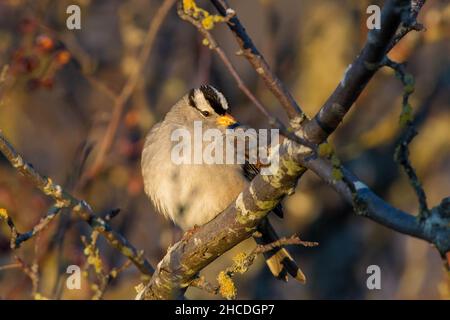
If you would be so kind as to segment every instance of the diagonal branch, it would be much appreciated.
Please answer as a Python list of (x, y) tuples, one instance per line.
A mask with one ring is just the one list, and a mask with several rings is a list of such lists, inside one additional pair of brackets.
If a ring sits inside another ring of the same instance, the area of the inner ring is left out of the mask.
[(300, 145), (295, 145), (290, 139), (285, 139), (280, 146), (280, 164), (276, 173), (272, 175), (257, 175), (246, 189), (220, 214), (213, 220), (188, 234), (180, 241), (168, 249), (167, 253), (158, 265), (157, 269), (151, 280), (138, 297), (150, 299), (172, 299), (181, 297), (186, 289), (201, 270), (225, 252), (244, 240), (252, 236), (261, 220), (279, 203), (284, 196), (293, 192), (297, 183), (298, 177), (306, 170), (296, 163), (295, 156), (300, 152), (308, 156), (312, 150)]
[[(285, 127), (285, 125), (277, 118), (270, 113), (267, 109), (255, 96), (248, 88), (239, 75), (235, 67), (229, 59), (209, 30), (205, 28), (201, 20), (202, 17), (196, 17), (192, 14), (188, 14), (187, 10), (183, 6), (180, 2), (177, 11), (180, 18), (190, 23), (197, 28), (197, 29), (204, 37), (204, 43), (206, 43), (211, 50), (214, 50), (222, 61), (234, 79), (238, 87), (252, 102), (258, 109), (268, 120), (270, 124), (273, 128), (279, 129), (282, 135), (298, 143), (306, 146), (315, 150), (315, 145), (307, 140), (295, 135)], [(231, 20), (234, 16), (234, 13), (225, 17), (224, 22)], [(301, 117), (301, 121), (305, 120)], [(200, 15), (198, 12), (196, 15)]]
[(424, 220), (419, 219), (415, 216), (395, 208), (380, 198), (352, 173), (345, 168), (341, 168), (343, 179), (336, 181), (333, 177), (333, 164), (326, 159), (318, 158), (318, 159), (303, 161), (302, 164), (315, 173), (337, 191), (345, 200), (353, 205), (356, 213), (366, 217), (376, 222), (401, 233), (425, 240), (435, 245), (443, 257), (450, 249), (450, 198), (443, 199), (440, 205), (432, 209), (428, 218)]
[[(426, 0), (387, 0), (381, 11), (381, 27), (370, 31), (365, 44), (359, 55), (346, 71), (337, 87), (312, 120), (303, 122), (304, 137), (312, 143), (321, 144), (336, 129), (368, 83), (381, 66), (383, 60), (388, 52), (408, 33), (413, 30), (422, 30), (422, 26), (415, 21)], [(231, 12), (235, 15), (226, 23), (235, 36), (240, 47), (242, 55), (247, 58), (255, 70), (263, 79), (268, 87), (281, 103), (291, 119), (302, 113), (297, 104), (283, 83), (273, 73), (256, 47), (235, 13), (229, 6), (225, 0), (211, 0), (221, 15), (225, 16)]]
[(54, 206), (50, 208), (48, 212), (31, 230), (24, 233), (19, 233), (12, 219), (9, 215), (5, 213), (7, 225), (9, 226), (11, 232), (11, 236), (10, 245), (11, 249), (19, 249), (22, 243), (27, 241), (37, 235), (41, 231), (47, 227), (59, 213), (62, 209)]
[(397, 209), (393, 207), (374, 194), (371, 190), (348, 171), (341, 169), (343, 175), (340, 180), (335, 181), (335, 166), (327, 160), (321, 158), (311, 159), (310, 150), (289, 140), (285, 140), (280, 147), (280, 168), (273, 176), (264, 176), (258, 175), (230, 206), (210, 222), (195, 230), (170, 248), (159, 264), (150, 282), (139, 295), (140, 298), (153, 299), (172, 299), (181, 297), (186, 289), (201, 270), (225, 252), (252, 235), (262, 218), (268, 214), (284, 196), (294, 191), (298, 178), (306, 171), (305, 167), (312, 170), (331, 185), (348, 201), (353, 204), (357, 212), (383, 225), (399, 232), (423, 239), (435, 245), (442, 255), (450, 250), (450, 213), (448, 200), (444, 200), (440, 206), (433, 209), (429, 219), (421, 222), (412, 215)]
[(381, 63), (389, 49), (404, 16), (408, 14), (411, 0), (388, 0), (383, 7), (381, 14), (381, 26), (380, 30), (374, 29), (369, 32), (366, 43), (361, 52), (354, 62), (348, 68), (339, 84), (335, 90), (312, 120), (305, 124), (305, 133), (308, 138), (317, 143), (323, 142), (338, 126), (342, 122), (344, 117), (366, 86), (376, 72), (381, 67)]
[(230, 8), (225, 0), (211, 0), (211, 1), (221, 15), (226, 16), (232, 13), (233, 15), (228, 21), (227, 23), (230, 29), (234, 34), (241, 50), (239, 53), (245, 57), (263, 80), (269, 89), (279, 101), (291, 119), (298, 116), (303, 116), (303, 112), (300, 107), (290, 93), (288, 89), (284, 84), (274, 73), (262, 55), (256, 47), (232, 8)]
[(0, 131), (0, 151), (17, 171), (26, 177), (40, 190), (46, 195), (55, 201), (54, 208), (70, 208), (79, 217), (86, 222), (95, 230), (102, 234), (111, 245), (133, 262), (138, 269), (144, 274), (149, 275), (153, 274), (153, 269), (147, 260), (143, 256), (143, 252), (138, 251), (127, 239), (117, 232), (102, 218), (96, 215), (88, 204), (84, 201), (76, 198), (64, 190), (61, 186), (54, 183), (51, 178), (41, 176), (33, 167), (25, 161), (21, 155), (17, 153), (13, 147)]

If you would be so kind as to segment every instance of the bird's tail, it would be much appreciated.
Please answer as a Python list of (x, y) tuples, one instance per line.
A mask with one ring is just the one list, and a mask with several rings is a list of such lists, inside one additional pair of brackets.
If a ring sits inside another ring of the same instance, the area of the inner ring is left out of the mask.
[[(276, 248), (264, 253), (267, 265), (274, 276), (278, 279), (286, 281), (288, 280), (287, 274), (291, 275), (295, 279), (302, 283), (306, 283), (306, 278), (304, 274), (293, 259), (289, 253), (285, 248)], [(266, 217), (258, 227), (258, 231), (261, 233), (261, 237), (254, 237), (255, 241), (260, 245), (266, 245), (280, 239)]]

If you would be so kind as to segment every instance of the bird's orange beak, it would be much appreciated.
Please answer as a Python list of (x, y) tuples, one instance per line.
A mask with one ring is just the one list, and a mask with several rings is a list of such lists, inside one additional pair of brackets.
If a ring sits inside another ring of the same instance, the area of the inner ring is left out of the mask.
[(228, 127), (237, 123), (237, 121), (228, 113), (224, 115), (219, 117), (217, 120), (217, 125), (224, 127)]

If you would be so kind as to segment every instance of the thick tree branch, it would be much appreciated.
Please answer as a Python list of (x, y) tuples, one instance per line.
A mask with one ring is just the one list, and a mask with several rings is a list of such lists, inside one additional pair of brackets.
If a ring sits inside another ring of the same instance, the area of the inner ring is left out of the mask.
[(419, 219), (415, 216), (400, 210), (392, 206), (380, 198), (352, 173), (345, 168), (341, 168), (343, 175), (343, 179), (336, 181), (333, 177), (333, 166), (331, 162), (322, 158), (318, 159), (303, 161), (304, 165), (315, 173), (337, 191), (345, 200), (353, 205), (356, 213), (366, 217), (378, 223), (401, 233), (425, 240), (435, 245), (443, 257), (446, 252), (450, 251), (450, 213), (449, 209), (450, 198), (444, 198), (440, 205), (432, 209), (428, 218), (424, 220)]
[(151, 280), (139, 297), (151, 299), (171, 299), (180, 297), (191, 282), (203, 268), (227, 251), (253, 234), (261, 220), (271, 211), (284, 196), (294, 191), (298, 178), (305, 169), (299, 165), (295, 158), (297, 153), (310, 155), (310, 150), (287, 139), (280, 145), (280, 167), (274, 175), (259, 175), (254, 178), (251, 183), (226, 210), (208, 223), (188, 234), (180, 241), (168, 249), (167, 253), (163, 259), (158, 265), (157, 269)]
[(150, 282), (139, 297), (150, 299), (168, 299), (179, 298), (201, 270), (229, 249), (252, 235), (261, 219), (266, 216), (283, 197), (293, 191), (299, 176), (306, 170), (303, 166), (312, 170), (339, 192), (344, 198), (355, 206), (355, 211), (391, 229), (423, 239), (435, 245), (443, 256), (450, 248), (450, 237), (448, 200), (443, 201), (441, 205), (433, 209), (429, 218), (421, 222), (414, 216), (393, 207), (374, 194), (370, 189), (345, 169), (341, 169), (343, 176), (342, 180), (335, 181), (333, 170), (335, 166), (328, 161), (320, 158), (311, 160), (310, 150), (286, 139), (280, 148), (280, 169), (272, 176), (264, 176), (258, 175), (252, 182), (227, 209), (210, 222), (188, 234), (179, 242), (170, 248), (158, 267)]
[(377, 70), (381, 67), (381, 63), (390, 47), (398, 28), (402, 22), (402, 18), (409, 20), (410, 4), (411, 0), (388, 0), (383, 7), (381, 14), (381, 28), (369, 31), (367, 41), (361, 52), (354, 62), (350, 64), (341, 81), (335, 90), (318, 112), (315, 117), (306, 123), (304, 127), (306, 137), (310, 140), (318, 144), (323, 142), (338, 126), (342, 122), (344, 117), (366, 86)]

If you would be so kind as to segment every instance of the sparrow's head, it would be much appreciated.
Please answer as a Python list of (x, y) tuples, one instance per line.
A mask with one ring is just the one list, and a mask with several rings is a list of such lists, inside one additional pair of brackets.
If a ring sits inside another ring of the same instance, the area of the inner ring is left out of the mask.
[(226, 99), (222, 93), (210, 85), (202, 85), (201, 87), (191, 90), (185, 98), (187, 109), (186, 111), (189, 115), (189, 119), (193, 121), (202, 121), (204, 128), (217, 128), (221, 130), (224, 130), (228, 128), (233, 128), (238, 125), (237, 121), (231, 116), (228, 104)]

